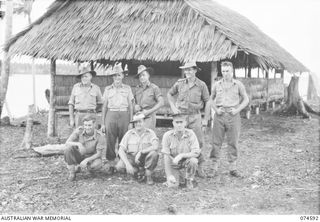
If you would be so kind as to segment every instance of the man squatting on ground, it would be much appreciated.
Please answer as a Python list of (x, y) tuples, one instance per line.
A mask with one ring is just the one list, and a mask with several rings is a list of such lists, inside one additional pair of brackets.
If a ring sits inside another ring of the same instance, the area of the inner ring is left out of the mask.
[(95, 114), (97, 109), (98, 111), (101, 107), (102, 103), (102, 96), (100, 88), (96, 85), (91, 82), (92, 78), (96, 76), (96, 72), (92, 71), (88, 68), (84, 67), (79, 75), (77, 75), (77, 78), (81, 78), (81, 82), (74, 85), (72, 91), (68, 104), (69, 106), (70, 126), (73, 127), (75, 126), (76, 128), (82, 124), (82, 118), (88, 114), (88, 113)]
[[(200, 110), (204, 107), (207, 107), (207, 103), (210, 97), (208, 89), (205, 83), (199, 79), (195, 76), (198, 71), (200, 71), (195, 62), (189, 62), (179, 67), (187, 78), (178, 80), (167, 93), (167, 98), (173, 113), (175, 114), (182, 113), (187, 113), (186, 127), (193, 130), (196, 135), (200, 145), (200, 148), (202, 148), (204, 144), (204, 136), (202, 130), (202, 125), (206, 127), (208, 121), (202, 121)], [(202, 154), (200, 154), (198, 172), (198, 176), (203, 178), (206, 176), (203, 170), (202, 164), (204, 163), (204, 158)], [(174, 96), (177, 95), (177, 99), (175, 103)]]
[(139, 78), (140, 84), (136, 88), (134, 94), (135, 99), (136, 103), (134, 107), (134, 112), (142, 112), (146, 116), (151, 117), (146, 119), (145, 120), (145, 127), (150, 129), (155, 130), (156, 126), (156, 111), (160, 109), (164, 104), (164, 100), (160, 90), (158, 86), (153, 83), (149, 81), (150, 75), (153, 75), (154, 71), (151, 67), (145, 67), (144, 65), (140, 65), (136, 76)]
[[(219, 164), (221, 149), (225, 134), (227, 135), (229, 169), (231, 176), (242, 177), (236, 169), (236, 163), (238, 155), (238, 141), (240, 133), (241, 122), (240, 111), (248, 105), (249, 101), (244, 85), (240, 81), (233, 79), (233, 73), (234, 71), (232, 62), (229, 60), (225, 60), (221, 62), (221, 70), (223, 78), (214, 84), (211, 96), (211, 101), (216, 100), (212, 104), (215, 114), (213, 128), (213, 146), (209, 157), (212, 158), (214, 171), (212, 176), (214, 176), (217, 172)], [(210, 108), (206, 107), (206, 115), (205, 119), (208, 120), (210, 113)]]
[(80, 172), (80, 169), (85, 170), (89, 170), (89, 172), (93, 172), (101, 169), (102, 165), (101, 157), (102, 151), (105, 147), (104, 137), (101, 132), (95, 129), (96, 116), (88, 114), (83, 118), (83, 126), (78, 127), (74, 131), (66, 141), (66, 148), (64, 152), (64, 158), (67, 165), (69, 171), (69, 175), (68, 179), (72, 181), (75, 180), (76, 174), (78, 172)]
[(122, 83), (124, 75), (128, 71), (122, 69), (121, 65), (115, 65), (112, 70), (109, 74), (113, 79), (113, 84), (106, 87), (103, 95), (104, 101), (102, 112), (102, 126), (101, 131), (106, 133), (106, 141), (107, 145), (106, 154), (103, 152), (102, 157), (103, 163), (109, 162), (110, 166), (110, 170), (108, 173), (113, 173), (115, 164), (116, 154), (115, 147), (117, 139), (118, 139), (119, 144), (122, 139), (125, 133), (127, 132), (130, 119), (132, 119), (133, 111), (133, 100), (134, 98), (130, 86)]
[(152, 178), (152, 174), (157, 165), (159, 156), (158, 151), (159, 141), (154, 131), (145, 127), (145, 115), (142, 113), (136, 113), (130, 123), (134, 123), (134, 128), (128, 131), (123, 137), (119, 146), (119, 152), (118, 152), (120, 159), (116, 167), (117, 171), (120, 172), (126, 169), (126, 173), (133, 175), (136, 173), (140, 176), (138, 178), (140, 182), (144, 181), (146, 175), (147, 184), (151, 185), (154, 183)]
[[(167, 179), (167, 185), (170, 187), (176, 187), (182, 184), (186, 183), (187, 188), (193, 188), (193, 182), (194, 178), (198, 165), (200, 153), (201, 152), (197, 138), (194, 132), (190, 129), (185, 128), (187, 124), (187, 115), (181, 114), (175, 114), (173, 117), (173, 129), (168, 131), (163, 135), (162, 144), (162, 149), (161, 151), (164, 155), (164, 166)], [(186, 171), (184, 176), (182, 173), (184, 169)]]

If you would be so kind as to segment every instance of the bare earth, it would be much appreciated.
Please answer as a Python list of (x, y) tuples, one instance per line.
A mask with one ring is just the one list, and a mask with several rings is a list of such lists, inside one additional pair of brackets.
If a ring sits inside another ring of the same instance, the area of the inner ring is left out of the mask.
[[(32, 151), (19, 150), (25, 128), (9, 126), (0, 126), (0, 133), (1, 144), (0, 155), (1, 160), (0, 171), (1, 180), (0, 189), (0, 213), (5, 214), (168, 214), (172, 213), (181, 214), (300, 214), (304, 215), (319, 214), (319, 120), (315, 116), (310, 120), (304, 120), (299, 117), (283, 117), (273, 116), (267, 113), (263, 113), (259, 116), (253, 115), (250, 120), (242, 119), (242, 130), (240, 144), (239, 170), (245, 177), (241, 179), (231, 178), (228, 173), (226, 160), (224, 157), (217, 178), (197, 179), (198, 185), (193, 191), (185, 188), (171, 189), (164, 186), (165, 177), (161, 158), (155, 174), (156, 185), (152, 186), (141, 184), (122, 175), (118, 174), (107, 176), (102, 173), (95, 175), (84, 173), (78, 173), (76, 182), (67, 182), (68, 173), (62, 156), (41, 157)], [(46, 141), (46, 114), (36, 116), (42, 124), (34, 127), (34, 143), (36, 147), (50, 142), (63, 143), (69, 131), (63, 126), (59, 134), (61, 138), (54, 141)], [(206, 134), (206, 146), (204, 153), (207, 159), (206, 164), (206, 171), (210, 173), (211, 167), (208, 157), (211, 145), (211, 131)], [(157, 134), (161, 137), (168, 128), (158, 128)], [(66, 119), (61, 119), (59, 124), (66, 123)], [(226, 148), (225, 144), (223, 149), (225, 155)]]

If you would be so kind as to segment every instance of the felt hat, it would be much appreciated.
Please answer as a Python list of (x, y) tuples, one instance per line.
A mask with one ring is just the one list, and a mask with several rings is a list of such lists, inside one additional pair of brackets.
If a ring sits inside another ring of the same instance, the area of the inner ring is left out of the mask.
[(93, 76), (92, 77), (96, 76), (96, 72), (92, 70), (88, 67), (84, 67), (80, 68), (80, 72), (79, 70), (80, 73), (76, 75), (78, 76), (75, 77), (80, 78), (81, 78), (81, 76), (87, 73), (89, 73)]
[(146, 71), (151, 75), (155, 74), (154, 73), (154, 69), (151, 67), (147, 67), (143, 65), (139, 65), (138, 68), (138, 70), (136, 76), (137, 77), (144, 71)]
[(110, 71), (105, 75), (110, 76), (117, 74), (124, 73), (122, 74), (127, 74), (128, 72), (127, 66), (126, 65), (124, 69), (123, 69), (121, 64), (119, 64), (121, 63), (114, 65)]
[(199, 72), (201, 69), (197, 66), (196, 62), (192, 61), (194, 62), (187, 62), (183, 64), (185, 65), (178, 67), (181, 69), (192, 68), (190, 67), (196, 68)]

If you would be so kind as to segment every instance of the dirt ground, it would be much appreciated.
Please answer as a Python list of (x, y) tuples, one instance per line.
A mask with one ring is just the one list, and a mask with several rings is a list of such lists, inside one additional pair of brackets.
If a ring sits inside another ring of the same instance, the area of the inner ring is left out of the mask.
[[(245, 176), (240, 179), (230, 177), (227, 170), (226, 158), (222, 158), (222, 164), (219, 170), (219, 174), (216, 178), (197, 179), (198, 185), (193, 191), (185, 188), (171, 189), (164, 186), (165, 178), (162, 157), (160, 161), (155, 174), (156, 185), (152, 186), (141, 184), (124, 176), (119, 174), (108, 176), (102, 173), (94, 175), (87, 173), (79, 173), (75, 182), (66, 181), (68, 173), (62, 156), (42, 157), (31, 151), (18, 150), (26, 128), (10, 126), (0, 126), (1, 145), (0, 154), (1, 161), (0, 170), (1, 181), (0, 188), (0, 214), (300, 214), (304, 215), (319, 214), (319, 120), (315, 116), (310, 120), (305, 120), (298, 117), (280, 117), (264, 112), (260, 115), (253, 115), (250, 120), (242, 119), (242, 129), (240, 143), (239, 171)], [(34, 145), (39, 146), (49, 143), (63, 143), (69, 132), (67, 128), (61, 129), (59, 133), (60, 138), (50, 142), (46, 138), (46, 113), (35, 117), (42, 123), (34, 127)], [(211, 165), (208, 157), (211, 146), (211, 131), (205, 135), (206, 146), (204, 152), (206, 159), (206, 171), (210, 173)], [(167, 128), (158, 128), (157, 134), (161, 138)], [(60, 119), (60, 125), (66, 123), (66, 119)], [(223, 151), (225, 157), (226, 146), (224, 144)]]

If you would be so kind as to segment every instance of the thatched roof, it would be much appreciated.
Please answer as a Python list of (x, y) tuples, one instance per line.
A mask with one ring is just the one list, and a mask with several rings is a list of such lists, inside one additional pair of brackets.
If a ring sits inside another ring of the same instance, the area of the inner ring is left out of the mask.
[(199, 62), (219, 61), (224, 58), (238, 57), (243, 60), (250, 61), (251, 66), (282, 68), (292, 72), (307, 71), (307, 68), (269, 37), (259, 30), (257, 26), (241, 15), (210, 0), (104, 0), (88, 0), (84, 1), (68, 0), (70, 1), (60, 0), (54, 2), (46, 13), (29, 27), (15, 36), (5, 45), (5, 49), (12, 55), (27, 55), (40, 58), (51, 58), (75, 61), (102, 60), (112, 61), (127, 60), (176, 61), (195, 60)]

